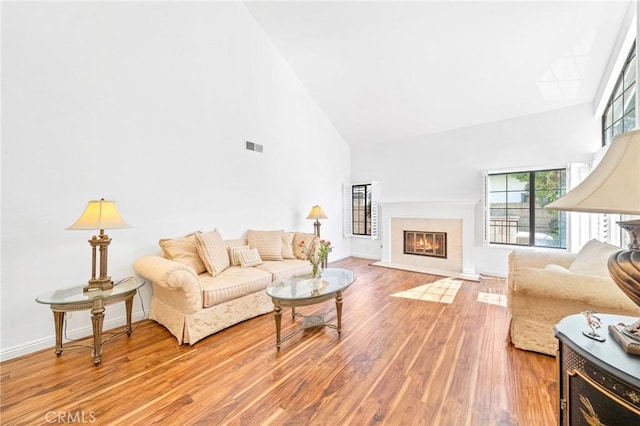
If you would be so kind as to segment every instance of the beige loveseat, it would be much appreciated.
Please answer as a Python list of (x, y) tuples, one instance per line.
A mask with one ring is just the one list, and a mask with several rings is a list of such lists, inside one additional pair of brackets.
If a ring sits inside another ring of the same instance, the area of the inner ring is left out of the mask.
[(314, 244), (317, 237), (313, 234), (278, 231), (257, 231), (249, 230), (243, 239), (223, 240), (218, 230), (206, 233), (197, 232), (181, 238), (160, 240), (162, 255), (143, 256), (134, 263), (134, 270), (152, 283), (153, 292), (149, 317), (166, 327), (177, 339), (179, 344), (186, 343), (193, 344), (203, 338), (240, 322), (272, 311), (274, 306), (265, 291), (266, 287), (276, 280), (312, 271), (300, 246), (302, 240), (308, 248)]
[[(510, 253), (507, 286), (507, 306), (511, 317), (510, 338), (515, 347), (550, 355), (556, 355), (557, 341), (552, 330), (553, 326), (566, 316), (589, 310), (601, 313), (610, 313), (640, 317), (640, 309), (618, 287), (609, 276), (607, 268), (607, 259), (610, 254), (621, 249), (592, 239), (576, 255), (563, 252), (534, 251), (519, 249)], [(601, 334), (608, 335), (607, 330), (600, 330)]]

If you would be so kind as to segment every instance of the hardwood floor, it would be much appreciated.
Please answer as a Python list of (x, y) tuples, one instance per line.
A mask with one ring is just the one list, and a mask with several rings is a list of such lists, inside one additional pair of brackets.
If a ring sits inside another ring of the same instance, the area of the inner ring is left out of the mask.
[[(105, 344), (102, 364), (94, 368), (87, 349), (65, 351), (60, 358), (55, 357), (53, 348), (1, 363), (1, 387), (0, 423), (4, 425), (67, 423), (132, 424), (343, 425), (383, 424), (388, 425), (555, 425), (556, 358), (515, 349), (506, 341), (508, 322), (506, 308), (477, 301), (478, 292), (503, 293), (504, 279), (483, 278), (480, 283), (465, 281), (451, 305), (389, 296), (397, 292), (438, 280), (443, 277), (370, 266), (371, 260), (350, 258), (335, 262), (329, 266), (353, 269), (359, 278), (345, 293), (342, 337), (331, 328), (306, 329), (284, 343), (280, 352), (275, 349), (275, 325), (272, 314), (257, 317), (204, 339), (193, 346), (178, 346), (174, 337), (153, 320), (136, 323), (131, 337), (122, 336)], [(332, 305), (331, 301), (320, 305), (297, 309), (304, 313), (327, 311)], [(283, 333), (295, 329), (291, 317), (283, 314)]]

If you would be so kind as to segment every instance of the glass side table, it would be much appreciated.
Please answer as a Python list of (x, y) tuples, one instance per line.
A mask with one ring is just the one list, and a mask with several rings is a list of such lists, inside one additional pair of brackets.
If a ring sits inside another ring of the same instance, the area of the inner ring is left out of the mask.
[[(114, 338), (126, 333), (129, 337), (132, 331), (131, 322), (133, 299), (139, 288), (144, 285), (146, 281), (140, 281), (135, 278), (129, 277), (115, 284), (113, 288), (105, 291), (96, 290), (87, 292), (83, 292), (84, 285), (42, 294), (36, 298), (36, 302), (50, 305), (54, 318), (56, 341), (55, 355), (60, 357), (63, 351), (63, 327), (65, 319), (65, 313), (74, 311), (91, 310), (91, 316), (93, 332), (93, 343), (91, 356), (96, 367), (101, 363), (102, 353), (102, 344), (108, 340), (103, 341), (102, 337), (105, 306), (122, 301), (125, 301), (127, 325), (125, 331), (114, 334), (109, 338)], [(73, 349), (87, 346), (82, 345), (67, 345), (64, 349)]]

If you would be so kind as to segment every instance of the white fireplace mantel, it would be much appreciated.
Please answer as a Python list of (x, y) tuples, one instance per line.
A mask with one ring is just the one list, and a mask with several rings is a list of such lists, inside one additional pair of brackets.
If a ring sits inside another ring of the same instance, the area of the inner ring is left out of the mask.
[(475, 239), (475, 214), (478, 201), (426, 201), (422, 202), (380, 202), (380, 227), (383, 253), (381, 263), (390, 266), (402, 266), (392, 264), (391, 247), (391, 221), (398, 218), (413, 219), (457, 219), (462, 220), (462, 271), (434, 271), (470, 276), (476, 276), (473, 258)]

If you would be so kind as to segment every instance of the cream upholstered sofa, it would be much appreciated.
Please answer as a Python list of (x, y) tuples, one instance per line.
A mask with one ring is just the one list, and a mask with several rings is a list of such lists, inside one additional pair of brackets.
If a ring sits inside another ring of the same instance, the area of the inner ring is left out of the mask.
[[(514, 250), (509, 257), (509, 269), (507, 283), (507, 306), (511, 319), (509, 335), (514, 346), (518, 348), (555, 356), (557, 341), (552, 330), (553, 326), (566, 316), (589, 310), (601, 313), (610, 313), (633, 316), (640, 316), (640, 309), (618, 287), (608, 274), (607, 261), (610, 254), (621, 249), (611, 245), (592, 240), (585, 245), (577, 255), (564, 252), (533, 251), (521, 249)], [(606, 334), (607, 330), (600, 330)]]
[(181, 238), (160, 240), (162, 255), (150, 255), (142, 257), (134, 263), (134, 270), (152, 283), (153, 292), (149, 317), (166, 327), (177, 339), (179, 344), (187, 343), (192, 344), (216, 332), (243, 321), (272, 311), (274, 306), (265, 291), (266, 287), (276, 280), (311, 271), (311, 266), (305, 257), (300, 245), (303, 240), (308, 248), (316, 243), (316, 234), (277, 231), (257, 231), (249, 230), (243, 239), (223, 240), (219, 232), (215, 230), (207, 233), (196, 232)]

